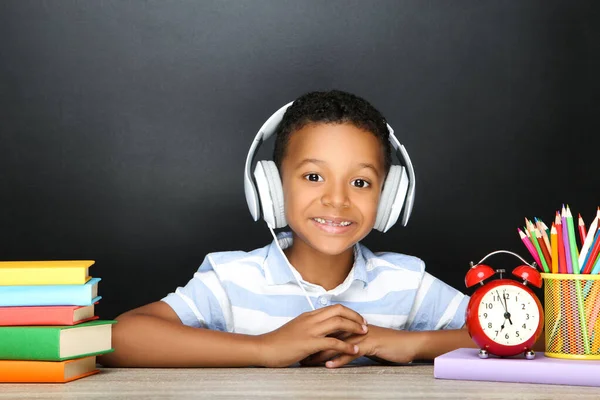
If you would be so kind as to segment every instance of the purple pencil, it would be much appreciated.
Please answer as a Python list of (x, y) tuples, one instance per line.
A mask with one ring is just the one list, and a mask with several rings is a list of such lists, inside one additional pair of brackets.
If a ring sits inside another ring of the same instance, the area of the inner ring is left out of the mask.
[(567, 273), (571, 274), (573, 273), (570, 247), (568, 231), (566, 219), (566, 210), (563, 204), (562, 209), (561, 217), (562, 227), (563, 244), (565, 251), (565, 256), (567, 263)]

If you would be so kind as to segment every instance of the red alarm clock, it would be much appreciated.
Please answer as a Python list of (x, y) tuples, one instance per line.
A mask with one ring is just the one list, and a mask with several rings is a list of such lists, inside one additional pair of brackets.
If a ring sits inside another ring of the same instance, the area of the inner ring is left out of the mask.
[[(500, 250), (489, 254), (476, 264), (471, 263), (471, 267), (467, 273), (465, 279), (466, 286), (470, 287), (477, 284), (481, 285), (473, 294), (469, 301), (466, 312), (466, 326), (471, 337), (480, 349), (479, 358), (488, 358), (489, 354), (504, 357), (523, 353), (526, 359), (533, 359), (535, 354), (532, 348), (542, 331), (544, 320), (542, 305), (536, 295), (527, 285), (529, 283), (539, 288), (542, 284), (542, 277), (535, 267), (516, 254), (508, 251)], [(487, 257), (498, 253), (507, 253), (516, 256), (526, 264), (515, 268), (511, 273), (524, 280), (521, 282), (502, 278), (502, 274), (506, 271), (501, 269), (495, 270), (487, 265), (481, 264)], [(499, 274), (499, 279), (483, 282), (497, 273)]]

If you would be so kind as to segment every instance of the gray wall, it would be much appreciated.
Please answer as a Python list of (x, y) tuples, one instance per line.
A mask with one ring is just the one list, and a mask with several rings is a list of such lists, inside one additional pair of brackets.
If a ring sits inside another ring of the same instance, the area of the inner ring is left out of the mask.
[[(96, 259), (92, 274), (101, 277), (99, 315), (110, 319), (125, 310), (158, 299), (188, 280), (208, 252), (234, 249), (249, 250), (269, 243), (270, 235), (264, 224), (251, 221), (243, 196), (242, 171), (247, 149), (257, 129), (275, 109), (307, 91), (337, 88), (364, 96), (383, 112), (407, 148), (415, 165), (418, 184), (414, 214), (407, 228), (395, 227), (387, 234), (372, 233), (365, 241), (372, 249), (403, 252), (424, 258), (430, 272), (462, 290), (467, 264), (500, 247), (527, 255), (515, 231), (525, 217), (539, 217), (548, 222), (564, 201), (590, 223), (598, 205), (598, 134), (599, 6), (593, 1), (216, 1), (0, 1), (0, 260)], [(497, 259), (509, 269), (517, 265), (512, 259)]]

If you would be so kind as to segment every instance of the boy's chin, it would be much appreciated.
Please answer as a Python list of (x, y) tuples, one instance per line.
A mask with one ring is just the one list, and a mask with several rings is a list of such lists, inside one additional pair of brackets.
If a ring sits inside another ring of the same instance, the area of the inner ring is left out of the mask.
[(314, 249), (325, 255), (334, 256), (342, 254), (355, 245), (357, 241), (349, 237), (334, 237), (322, 236), (320, 237), (313, 237), (308, 240), (310, 240), (309, 245)]

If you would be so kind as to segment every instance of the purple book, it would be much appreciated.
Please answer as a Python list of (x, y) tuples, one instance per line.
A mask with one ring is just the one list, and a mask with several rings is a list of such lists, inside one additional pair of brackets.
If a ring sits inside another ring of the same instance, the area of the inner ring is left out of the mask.
[(479, 349), (461, 348), (434, 358), (434, 377), (443, 379), (466, 380), (510, 382), (548, 384), (556, 384), (582, 386), (600, 386), (600, 360), (569, 360), (545, 357), (542, 352), (537, 352), (534, 360), (526, 360), (522, 355), (511, 358), (498, 358), (490, 355), (489, 359), (479, 359), (478, 354)]

